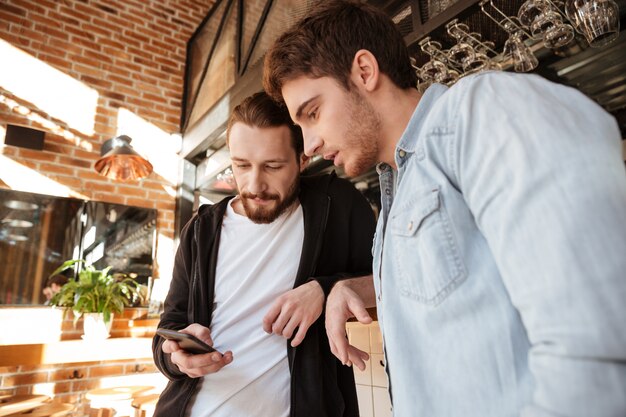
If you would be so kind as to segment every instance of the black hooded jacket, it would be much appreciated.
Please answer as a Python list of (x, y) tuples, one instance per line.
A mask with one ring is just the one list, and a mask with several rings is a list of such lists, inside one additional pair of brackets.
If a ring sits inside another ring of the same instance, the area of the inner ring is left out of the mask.
[[(326, 294), (337, 280), (371, 273), (372, 261), (371, 248), (375, 226), (374, 215), (369, 205), (361, 194), (347, 181), (339, 178), (334, 174), (301, 178), (299, 200), (303, 208), (304, 226), (304, 241), (298, 271), (294, 281), (294, 288), (314, 279), (318, 281)], [(172, 281), (159, 327), (178, 330), (196, 322), (210, 328), (215, 284), (215, 275), (221, 226), (229, 197), (214, 205), (202, 206), (197, 214), (183, 229), (176, 257)], [(355, 417), (359, 415), (352, 368), (343, 366), (331, 353), (324, 326), (324, 314), (310, 327), (304, 341), (294, 349), (286, 342), (291, 380), (291, 417)], [(183, 417), (190, 400), (196, 390), (199, 379), (190, 378), (178, 370), (161, 348), (164, 339), (157, 335), (153, 341), (153, 354), (156, 365), (170, 381), (161, 395), (155, 411), (155, 417)]]

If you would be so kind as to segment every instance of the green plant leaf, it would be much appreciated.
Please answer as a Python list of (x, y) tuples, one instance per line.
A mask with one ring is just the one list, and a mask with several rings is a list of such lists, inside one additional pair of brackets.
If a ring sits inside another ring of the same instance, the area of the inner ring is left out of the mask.
[(50, 277), (57, 275), (64, 271), (70, 267), (78, 263), (83, 263), (86, 261), (82, 260), (67, 260), (60, 266), (52, 272), (49, 276)]
[[(98, 270), (92, 265), (87, 265), (79, 272), (77, 280), (70, 281), (64, 285), (58, 293), (54, 295), (50, 302), (51, 305), (66, 308), (65, 313), (71, 309), (75, 316), (74, 321), (75, 325), (83, 313), (104, 313), (105, 322), (109, 321), (112, 313), (122, 313), (125, 307), (138, 300), (143, 300), (139, 284), (125, 274), (110, 274), (111, 266)], [(54, 273), (60, 272), (78, 263), (84, 263), (84, 260), (70, 260), (63, 263)]]

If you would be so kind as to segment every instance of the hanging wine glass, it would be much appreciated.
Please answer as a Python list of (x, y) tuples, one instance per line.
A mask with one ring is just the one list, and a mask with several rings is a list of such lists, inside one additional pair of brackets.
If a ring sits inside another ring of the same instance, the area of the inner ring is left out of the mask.
[(517, 16), (521, 24), (529, 28), (533, 25), (534, 21), (543, 13), (549, 10), (550, 8), (549, 4), (544, 0), (526, 0), (519, 8)]
[(449, 86), (455, 83), (460, 77), (460, 76), (459, 72), (453, 69), (448, 69), (446, 72), (435, 75), (435, 82)]
[(476, 73), (486, 68), (489, 62), (489, 59), (486, 53), (486, 49), (484, 45), (481, 41), (482, 35), (479, 33), (474, 32), (469, 34), (465, 35), (465, 40), (474, 50), (474, 55), (465, 61), (463, 67), (463, 71), (467, 74)]
[(438, 60), (431, 57), (431, 60), (422, 66), (419, 76), (422, 80), (431, 82), (436, 81), (437, 77), (440, 77), (448, 71), (448, 69), (445, 64)]
[(565, 14), (572, 23), (577, 31), (584, 35), (591, 47), (601, 47), (610, 43), (618, 38), (620, 29), (619, 14), (619, 9), (617, 3), (612, 0), (567, 0), (565, 4)]
[(456, 19), (447, 24), (446, 27), (448, 34), (457, 40), (456, 44), (449, 49), (447, 57), (452, 63), (462, 68), (469, 64), (465, 63), (474, 60), (475, 56), (474, 48), (467, 42), (466, 38), (469, 31), (469, 27), (463, 23), (459, 23)]
[(532, 35), (536, 37), (542, 36), (545, 46), (549, 48), (558, 48), (566, 45), (574, 39), (574, 29), (568, 24), (563, 23), (562, 17), (556, 10), (548, 9), (538, 15), (534, 20), (530, 27)]
[(498, 62), (493, 59), (489, 58), (489, 51), (494, 51), (495, 47), (495, 43), (490, 41), (483, 41), (475, 47), (477, 54), (481, 54), (485, 56), (487, 60), (484, 70), (489, 70), (498, 71), (502, 70), (502, 65)]
[(538, 60), (531, 50), (523, 41), (524, 33), (520, 30), (512, 33), (511, 34), (505, 43), (504, 48), (504, 55), (512, 58), (514, 65), (514, 70), (517, 72), (530, 72), (538, 66)]

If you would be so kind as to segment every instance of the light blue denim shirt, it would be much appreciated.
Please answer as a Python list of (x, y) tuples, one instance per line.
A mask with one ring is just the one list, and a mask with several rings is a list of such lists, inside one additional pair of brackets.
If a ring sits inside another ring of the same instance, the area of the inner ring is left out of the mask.
[(450, 89), (434, 84), (424, 94), (396, 148), (397, 172), (387, 165), (379, 165), (382, 205), (374, 247), (374, 277), (395, 417), (476, 417), (539, 416), (626, 417), (626, 174), (616, 120), (577, 90), (548, 82), (539, 76), (504, 73), (485, 73), (463, 79)]

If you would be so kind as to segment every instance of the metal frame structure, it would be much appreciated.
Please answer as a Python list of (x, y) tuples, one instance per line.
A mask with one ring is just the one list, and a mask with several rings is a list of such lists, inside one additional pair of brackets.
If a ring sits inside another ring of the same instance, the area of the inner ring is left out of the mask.
[[(258, 87), (261, 70), (258, 66), (248, 67), (273, 5), (277, 3), (273, 0), (266, 0), (254, 33), (244, 55), (243, 34), (246, 21), (244, 0), (217, 0), (208, 15), (202, 22), (188, 43), (181, 125), (181, 131), (185, 132), (187, 140), (183, 142), (182, 156), (193, 166), (194, 159), (216, 143), (224, 121), (220, 117), (203, 124), (202, 129), (189, 127), (189, 119), (210, 64), (212, 56), (223, 31), (232, 7), (238, 7), (235, 61), (235, 84), (228, 93), (224, 103), (219, 101), (200, 120), (205, 121), (208, 115), (224, 114), (225, 101), (241, 99)], [(594, 98), (601, 104), (612, 97), (605, 99), (597, 84), (605, 79), (609, 80), (606, 93), (622, 92), (626, 96), (626, 72), (621, 73), (622, 63), (626, 61), (626, 51), (622, 48), (626, 42), (625, 33), (612, 47), (601, 51), (592, 49), (566, 51), (556, 54), (546, 49), (539, 51), (541, 64), (536, 72), (553, 81), (576, 86)], [(479, 0), (459, 0), (434, 16), (429, 17), (429, 0), (367, 0), (392, 17), (401, 31), (412, 55), (419, 55), (419, 41), (427, 36), (445, 37), (445, 24), (454, 19), (467, 22), (473, 30), (483, 33), (501, 47), (507, 35), (504, 31), (480, 12)], [(222, 5), (226, 7), (202, 70), (202, 74), (194, 91), (190, 90), (192, 63), (191, 53), (193, 44), (205, 26)], [(617, 108), (612, 110), (623, 132), (626, 132), (626, 110), (623, 106), (623, 98), (618, 98)], [(184, 224), (190, 212), (189, 202), (183, 202), (179, 195), (178, 203), (184, 214), (177, 210), (176, 216), (177, 230)], [(498, 5), (503, 6), (513, 16), (524, 0), (497, 0)], [(198, 188), (197, 175), (186, 175), (183, 185), (189, 190)], [(623, 29), (626, 25), (626, 0), (616, 0), (620, 8), (620, 22)], [(210, 125), (215, 131), (206, 136), (206, 128)], [(322, 170), (328, 168), (323, 162), (316, 167)], [(192, 93), (192, 101), (187, 100)], [(369, 177), (360, 180), (370, 181)]]
[[(188, 128), (190, 116), (196, 103), (210, 64), (212, 57), (223, 32), (232, 7), (237, 7), (237, 20), (236, 51), (235, 55), (236, 79), (237, 80), (246, 73), (251, 58), (274, 0), (266, 0), (261, 16), (258, 22), (246, 53), (244, 57), (242, 51), (243, 33), (245, 17), (244, 0), (217, 0), (207, 15), (200, 24), (190, 39), (187, 45), (186, 61), (185, 66), (185, 84), (183, 92), (181, 123), (180, 127), (183, 132)], [(226, 2), (225, 8), (211, 46), (210, 51), (203, 66), (202, 73), (195, 90), (190, 92), (189, 85), (191, 77), (193, 55), (192, 50), (194, 44), (205, 27), (224, 2)], [(191, 94), (191, 102), (189, 99)]]

